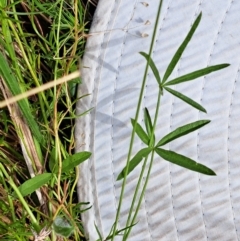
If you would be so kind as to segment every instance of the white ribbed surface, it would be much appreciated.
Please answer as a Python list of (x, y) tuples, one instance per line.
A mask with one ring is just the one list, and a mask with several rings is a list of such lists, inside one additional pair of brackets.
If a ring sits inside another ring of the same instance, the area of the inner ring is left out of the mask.
[[(198, 131), (172, 142), (167, 148), (190, 157), (210, 167), (217, 173), (217, 178), (198, 174), (156, 158), (142, 207), (138, 217), (138, 223), (134, 228), (129, 240), (138, 241), (158, 240), (171, 241), (180, 240), (184, 241), (207, 240), (233, 241), (240, 240), (240, 120), (240, 79), (239, 75), (240, 53), (240, 1), (214, 0), (209, 1), (183, 0), (174, 1), (164, 0), (157, 38), (152, 56), (162, 76), (174, 53), (183, 40), (196, 16), (202, 11), (203, 17), (193, 38), (172, 75), (172, 78), (211, 65), (230, 62), (230, 67), (194, 81), (178, 85), (174, 88), (204, 105), (209, 114), (201, 113), (165, 92), (162, 100), (156, 136), (158, 140), (165, 134), (184, 124), (201, 119), (210, 119), (211, 123)], [(78, 119), (76, 125), (76, 151), (88, 150), (92, 152), (92, 158), (80, 166), (80, 177), (78, 185), (79, 201), (88, 201), (94, 206), (82, 215), (86, 233), (90, 240), (98, 239), (94, 226), (95, 222), (105, 238), (114, 222), (121, 183), (114, 181), (125, 164), (131, 132), (130, 118), (134, 118), (141, 83), (146, 62), (137, 52), (141, 51), (148, 52), (158, 4), (157, 0), (148, 1), (149, 6), (145, 7), (141, 2), (125, 0), (100, 0), (94, 19), (91, 31), (93, 35), (89, 37), (83, 63), (85, 67), (82, 71), (83, 84), (79, 85), (79, 96), (90, 93), (91, 95), (80, 100), (77, 105), (78, 114), (94, 107), (90, 114)], [(119, 228), (123, 228), (140, 167), (129, 176), (121, 216)], [(143, 105), (147, 107), (153, 116), (157, 93), (156, 81), (150, 71), (148, 78)], [(136, 138), (134, 153), (142, 147), (142, 143)], [(148, 19), (152, 25), (143, 25)], [(145, 32), (149, 37), (141, 37)]]

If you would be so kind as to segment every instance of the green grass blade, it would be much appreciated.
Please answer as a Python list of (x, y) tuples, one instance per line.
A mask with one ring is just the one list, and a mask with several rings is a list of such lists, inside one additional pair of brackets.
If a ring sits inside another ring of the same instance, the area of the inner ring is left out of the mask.
[(91, 155), (91, 153), (89, 152), (84, 151), (84, 152), (77, 153), (73, 155), (70, 156), (62, 161), (62, 173), (65, 173), (73, 169), (81, 163), (88, 159)]
[(151, 55), (150, 57), (147, 53), (141, 52), (140, 53), (144, 58), (145, 56), (145, 58), (149, 64), (149, 66), (150, 66), (155, 77), (159, 85), (161, 85), (161, 80), (159, 72), (154, 62), (151, 57)]
[(202, 106), (193, 100), (177, 91), (174, 90), (167, 87), (164, 87), (164, 89), (165, 89), (170, 93), (182, 100), (188, 104), (201, 111), (207, 113), (206, 109)]
[[(91, 156), (91, 153), (89, 152), (80, 152), (73, 155), (69, 156), (65, 159), (62, 162), (62, 173), (66, 173), (72, 170), (77, 166), (86, 160)], [(59, 164), (56, 156), (55, 155), (56, 150), (57, 149), (53, 148), (50, 155), (49, 166), (50, 170), (54, 173), (58, 173), (59, 169)]]
[(51, 173), (45, 173), (38, 175), (26, 181), (21, 185), (18, 188), (22, 195), (23, 196), (24, 196), (28, 195), (32, 193), (47, 183), (51, 179), (52, 175)]
[(180, 58), (181, 58), (182, 54), (187, 46), (187, 45), (191, 39), (195, 31), (198, 26), (201, 19), (202, 14), (200, 13), (195, 21), (192, 26), (189, 32), (183, 42), (178, 49), (167, 68), (167, 69), (164, 75), (162, 83), (165, 83), (175, 67)]
[(132, 126), (134, 127), (135, 123), (136, 123), (136, 127), (135, 131), (138, 136), (143, 142), (144, 143), (147, 145), (149, 144), (149, 138), (147, 134), (143, 129), (140, 124), (137, 123), (135, 121), (134, 119), (131, 119)]
[[(21, 92), (21, 88), (20, 90), (19, 84), (16, 79), (12, 73), (10, 68), (7, 62), (1, 52), (0, 53), (0, 74), (2, 75), (5, 82), (12, 93), (14, 95), (20, 94)], [(34, 119), (33, 115), (31, 114), (31, 110), (28, 103), (27, 99), (24, 99), (17, 102), (21, 110), (24, 117), (28, 124), (30, 129), (31, 129), (32, 133), (36, 138), (39, 143), (43, 144), (43, 137), (39, 129), (38, 125)]]
[(216, 175), (216, 173), (214, 171), (207, 167), (199, 163), (198, 163), (191, 159), (185, 156), (179, 154), (172, 151), (168, 151), (160, 148), (155, 148), (156, 153), (165, 160), (178, 165), (180, 166), (196, 172), (208, 175)]
[(229, 66), (229, 64), (220, 64), (218, 65), (210, 66), (203, 69), (198, 70), (185, 75), (181, 76), (166, 83), (163, 85), (166, 86), (173, 85), (188, 81), (193, 80), (200, 77), (204, 76), (212, 72), (220, 70)]
[[(144, 148), (142, 149), (130, 160), (128, 170), (127, 176), (140, 162), (141, 162), (144, 157), (148, 157), (146, 156), (151, 152), (152, 148)], [(117, 180), (122, 180), (120, 179), (124, 178), (124, 175), (126, 167), (120, 172), (120, 173), (117, 178)]]
[(204, 126), (209, 123), (210, 123), (210, 120), (198, 120), (200, 121), (193, 122), (180, 127), (171, 132), (165, 136), (157, 143), (156, 147), (162, 146), (176, 139), (194, 131)]

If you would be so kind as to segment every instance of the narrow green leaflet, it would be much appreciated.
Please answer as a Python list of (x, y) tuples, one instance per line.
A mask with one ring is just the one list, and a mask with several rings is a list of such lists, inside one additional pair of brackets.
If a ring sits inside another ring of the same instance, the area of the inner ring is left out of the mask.
[[(1, 52), (0, 53), (0, 74), (2, 74), (3, 78), (13, 95), (16, 95), (21, 93), (20, 89), (19, 84), (16, 79), (12, 73), (10, 68), (7, 62)], [(24, 99), (17, 102), (21, 110), (23, 115), (29, 126), (32, 132), (32, 133), (36, 138), (39, 143), (43, 143), (43, 137), (39, 129), (38, 125), (34, 119), (33, 115), (31, 114), (31, 110), (28, 103), (27, 99)]]
[(192, 26), (189, 32), (183, 42), (178, 49), (167, 68), (167, 69), (164, 75), (162, 83), (164, 83), (166, 82), (168, 78), (171, 74), (177, 63), (181, 57), (187, 45), (191, 39), (195, 31), (198, 26), (201, 19), (202, 14), (200, 13), (195, 21)]
[(138, 136), (142, 141), (144, 143), (147, 145), (149, 144), (149, 138), (145, 131), (143, 129), (140, 125), (140, 124), (137, 123), (135, 121), (134, 119), (131, 119), (132, 126), (134, 127), (135, 123), (136, 123), (136, 128), (135, 131)]
[(200, 77), (204, 76), (212, 72), (220, 70), (229, 66), (229, 64), (220, 64), (218, 65), (210, 66), (203, 69), (198, 70), (185, 75), (181, 76), (170, 81), (164, 84), (164, 86), (174, 85), (177, 84), (188, 81), (193, 80)]
[[(144, 111), (144, 118), (145, 126), (150, 140), (151, 136), (151, 135), (153, 131), (153, 127), (151, 119), (149, 112), (147, 108), (145, 108)], [(153, 135), (153, 140), (151, 144), (149, 141), (148, 145), (151, 145), (155, 143), (155, 135)]]
[(151, 55), (150, 57), (147, 53), (141, 52), (140, 53), (141, 55), (146, 58), (147, 61), (150, 61), (148, 62), (150, 67), (151, 67), (153, 73), (159, 85), (161, 85), (161, 80), (159, 72), (153, 60), (152, 61)]
[[(65, 173), (73, 169), (81, 163), (88, 159), (91, 155), (91, 153), (89, 152), (84, 151), (84, 152), (77, 153), (68, 157), (69, 158), (64, 159), (62, 163), (62, 173)], [(58, 171), (57, 169), (56, 171)]]
[[(138, 222), (134, 223), (133, 224), (123, 228), (119, 230), (117, 229), (115, 233), (116, 236), (122, 236), (122, 232), (126, 230), (126, 231), (129, 230), (129, 229), (137, 224), (137, 223)], [(113, 234), (109, 235), (103, 240), (102, 238), (101, 240), (99, 239), (95, 241), (106, 241), (112, 239), (113, 235)], [(121, 240), (126, 240), (124, 238)], [(111, 229), (111, 231), (110, 234), (112, 231)]]
[(196, 130), (202, 127), (210, 122), (210, 120), (198, 120), (200, 121), (193, 122), (180, 127), (171, 132), (165, 136), (157, 143), (156, 147), (158, 147), (166, 144), (178, 138)]
[[(150, 152), (151, 152), (152, 148), (144, 148), (138, 152), (132, 159), (131, 161), (130, 159), (128, 170), (127, 176), (140, 162), (141, 162), (143, 158), (147, 157)], [(120, 179), (124, 178), (124, 174), (126, 169), (126, 166), (120, 173), (117, 178), (117, 180), (122, 180)]]
[(198, 163), (191, 159), (185, 156), (179, 154), (172, 151), (168, 151), (160, 148), (155, 148), (156, 153), (161, 157), (166, 160), (170, 162), (178, 165), (188, 169), (194, 171), (204, 174), (209, 175), (216, 175), (216, 173), (212, 170), (205, 166), (199, 163)]
[(164, 89), (165, 89), (170, 93), (182, 100), (195, 108), (203, 112), (207, 113), (206, 109), (202, 106), (193, 100), (177, 91), (174, 90), (167, 87), (164, 87)]
[(45, 173), (38, 175), (26, 181), (21, 185), (18, 188), (22, 195), (23, 196), (24, 196), (28, 195), (32, 193), (47, 183), (51, 179), (52, 175), (51, 173)]
[(153, 127), (151, 119), (149, 112), (147, 108), (145, 108), (144, 111), (144, 120), (146, 129), (149, 136), (150, 137), (153, 130)]

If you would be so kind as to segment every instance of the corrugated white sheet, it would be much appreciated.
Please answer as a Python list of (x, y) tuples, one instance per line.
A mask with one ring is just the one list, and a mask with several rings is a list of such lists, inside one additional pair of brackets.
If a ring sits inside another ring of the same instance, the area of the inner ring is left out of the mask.
[[(172, 75), (172, 78), (211, 65), (230, 62), (230, 67), (194, 81), (178, 85), (174, 88), (202, 104), (207, 110), (208, 114), (201, 113), (165, 92), (162, 101), (156, 135), (157, 139), (178, 127), (187, 123), (201, 119), (210, 119), (211, 123), (198, 131), (172, 142), (167, 148), (190, 157), (211, 168), (217, 173), (217, 177), (211, 177), (192, 172), (162, 160), (156, 156), (149, 183), (138, 218), (138, 224), (134, 227), (130, 240), (137, 241), (160, 240), (167, 241), (180, 240), (184, 241), (207, 240), (233, 241), (240, 240), (240, 81), (239, 73), (240, 55), (240, 1), (226, 0), (177, 0), (164, 0), (158, 32), (153, 54), (153, 58), (162, 75), (176, 50), (183, 40), (200, 10), (203, 14), (201, 22), (193, 38)], [(106, 237), (114, 221), (120, 190), (121, 182), (116, 182), (116, 177), (124, 166), (129, 144), (131, 129), (130, 118), (134, 118), (139, 93), (146, 62), (143, 57), (139, 55), (139, 51), (148, 52), (159, 0), (145, 0), (150, 5), (147, 7), (139, 1), (119, 0), (100, 0), (95, 15), (83, 62), (82, 76), (83, 82), (79, 87), (79, 96), (89, 93), (90, 95), (78, 101), (77, 112), (81, 113), (94, 107), (90, 114), (79, 118), (76, 123), (76, 151), (88, 150), (92, 152), (92, 158), (80, 166), (80, 178), (78, 184), (79, 201), (89, 201), (93, 207), (82, 215), (86, 233), (90, 240), (98, 239), (94, 224), (98, 226), (101, 233)], [(123, 228), (127, 215), (140, 167), (129, 176), (123, 206), (119, 228)], [(153, 116), (157, 95), (157, 85), (151, 72), (149, 72), (143, 104)], [(136, 138), (134, 153), (144, 145)], [(143, 25), (148, 20), (151, 25)], [(150, 37), (141, 37), (147, 33)], [(144, 118), (141, 113), (140, 122)]]

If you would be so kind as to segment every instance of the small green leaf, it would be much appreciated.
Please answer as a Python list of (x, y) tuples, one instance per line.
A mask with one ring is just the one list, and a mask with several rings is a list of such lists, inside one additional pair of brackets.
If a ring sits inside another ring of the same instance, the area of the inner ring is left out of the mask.
[[(81, 152), (70, 156), (62, 161), (62, 173), (64, 173), (68, 172), (73, 169), (81, 163), (88, 159), (91, 155), (91, 153), (89, 152)], [(57, 169), (56, 172), (58, 171)]]
[(193, 100), (177, 91), (174, 90), (167, 87), (164, 87), (164, 89), (165, 89), (172, 94), (185, 102), (197, 109), (203, 112), (207, 113), (206, 109), (202, 106)]
[(200, 121), (193, 122), (180, 127), (171, 132), (165, 136), (157, 143), (156, 147), (158, 147), (166, 144), (178, 138), (196, 130), (202, 127), (210, 122), (210, 120), (198, 120)]
[(184, 40), (173, 57), (169, 65), (168, 66), (166, 71), (164, 75), (162, 83), (164, 83), (166, 82), (168, 78), (171, 74), (177, 63), (181, 57), (187, 45), (191, 39), (195, 31), (198, 26), (201, 19), (202, 14), (200, 13), (195, 21), (192, 26), (189, 32)]
[(191, 159), (185, 156), (179, 154), (172, 151), (168, 151), (160, 148), (155, 148), (156, 153), (161, 157), (166, 160), (170, 162), (178, 165), (188, 169), (194, 171), (204, 174), (209, 175), (216, 175), (216, 173), (212, 170), (205, 166), (199, 163), (198, 163)]
[[(129, 164), (127, 176), (140, 162), (141, 162), (144, 157), (147, 157), (150, 152), (151, 152), (152, 148), (144, 148), (138, 152), (130, 161)], [(120, 179), (124, 178), (124, 174), (126, 169), (126, 167), (125, 167), (118, 176), (117, 179), (118, 180), (122, 180)]]
[(38, 175), (26, 181), (21, 185), (18, 188), (22, 195), (23, 196), (24, 196), (28, 195), (32, 193), (44, 185), (51, 179), (52, 175), (51, 173), (45, 173)]
[[(151, 119), (149, 112), (147, 108), (145, 108), (144, 111), (144, 118), (145, 126), (150, 140), (153, 131), (153, 127)], [(155, 140), (155, 136), (153, 133), (153, 141), (147, 145), (151, 145), (153, 144), (154, 146)]]
[(63, 237), (67, 238), (72, 234), (74, 230), (74, 226), (65, 218), (63, 217), (57, 216), (53, 223), (53, 230), (59, 235)]
[(149, 137), (150, 137), (153, 130), (153, 127), (151, 119), (149, 112), (147, 108), (145, 108), (144, 111), (144, 120), (146, 129)]
[(229, 66), (229, 64), (221, 64), (217, 65), (211, 66), (195, 71), (190, 73), (179, 77), (172, 80), (164, 84), (164, 86), (166, 86), (178, 84), (183, 82), (190, 81), (195, 79), (206, 75), (212, 72), (220, 70)]
[(150, 67), (151, 67), (153, 73), (159, 85), (161, 85), (161, 80), (159, 72), (154, 62), (151, 57), (151, 55), (150, 57), (147, 53), (141, 52), (139, 53), (144, 57), (145, 57), (148, 62)]
[(135, 120), (133, 119), (131, 119), (132, 126), (134, 127), (135, 123), (136, 123), (136, 127), (135, 131), (138, 136), (143, 142), (144, 143), (147, 145), (149, 144), (149, 138), (148, 136), (141, 126), (141, 125), (135, 122)]

